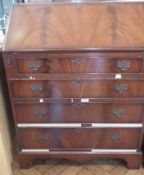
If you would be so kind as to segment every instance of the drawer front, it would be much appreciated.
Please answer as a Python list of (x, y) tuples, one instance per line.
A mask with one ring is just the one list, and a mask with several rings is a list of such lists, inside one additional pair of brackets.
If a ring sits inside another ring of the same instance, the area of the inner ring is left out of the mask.
[(143, 62), (142, 58), (131, 59), (113, 58), (81, 58), (83, 57), (77, 58), (70, 58), (64, 57), (66, 58), (61, 58), (41, 59), (16, 59), (16, 64), (17, 72), (18, 74), (22, 74), (51, 73), (138, 73), (142, 72), (142, 62)]
[(70, 98), (86, 98), (84, 97), (93, 98), (127, 98), (127, 97), (131, 98), (131, 97), (135, 98), (140, 97), (144, 97), (144, 82), (141, 80), (133, 81), (135, 80), (118, 80), (120, 81), (114, 80), (78, 80), (70, 81), (72, 80), (58, 81), (29, 81), (26, 80), (22, 81), (12, 81), (11, 83), (12, 89), (12, 93), (13, 97), (20, 98), (34, 98), (32, 97), (41, 98), (47, 98), (45, 97), (52, 98), (65, 98), (63, 97)]
[(45, 149), (54, 148), (67, 148), (71, 149), (82, 148), (89, 148), (120, 149), (134, 149), (138, 148), (139, 142), (140, 141), (141, 129), (105, 129), (83, 128), (75, 128), (71, 129), (69, 128), (67, 129), (19, 129), (18, 136), (19, 134), (19, 143), (21, 144), (22, 148)]
[(15, 104), (15, 107), (16, 119), (18, 123), (97, 123), (95, 122), (102, 123), (107, 123), (105, 122), (112, 123), (135, 123), (142, 122), (143, 120), (143, 105), (141, 104), (90, 104), (76, 103), (72, 104), (66, 103), (68, 104), (52, 103), (49, 103), (45, 104)]

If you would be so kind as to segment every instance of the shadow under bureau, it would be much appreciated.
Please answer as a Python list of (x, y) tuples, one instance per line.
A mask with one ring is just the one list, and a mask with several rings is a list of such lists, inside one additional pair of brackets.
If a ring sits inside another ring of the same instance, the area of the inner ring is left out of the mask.
[(98, 158), (116, 158), (126, 160), (128, 168), (135, 169), (139, 168), (142, 162), (143, 115), (144, 110), (143, 106), (144, 100), (144, 65), (143, 61), (144, 55), (144, 3), (97, 3), (93, 4), (83, 3), (77, 4), (57, 3), (55, 4), (35, 4), (15, 5), (12, 7), (7, 34), (3, 51), (3, 58), (13, 113), (13, 117), (15, 124), (16, 137), (15, 138), (18, 149), (18, 157), (21, 168), (28, 168), (35, 159), (56, 158), (64, 158), (79, 161), (83, 161)]

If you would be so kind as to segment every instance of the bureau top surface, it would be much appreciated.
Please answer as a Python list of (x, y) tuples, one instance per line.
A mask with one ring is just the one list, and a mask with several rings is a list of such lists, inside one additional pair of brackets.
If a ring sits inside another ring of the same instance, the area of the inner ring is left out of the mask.
[(81, 50), (88, 49), (92, 50), (105, 49), (144, 49), (144, 3), (102, 3), (86, 4), (66, 3), (58, 3), (54, 4), (36, 4), (14, 5), (11, 11), (7, 33), (5, 43), (3, 49), (5, 51), (9, 51), (52, 50)]

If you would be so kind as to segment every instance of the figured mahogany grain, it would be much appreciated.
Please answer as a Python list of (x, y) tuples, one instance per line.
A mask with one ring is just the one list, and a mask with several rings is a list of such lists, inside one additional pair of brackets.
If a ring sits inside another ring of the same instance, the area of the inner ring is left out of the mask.
[[(72, 80), (54, 81), (30, 81), (26, 80), (20, 81), (12, 81), (11, 83), (12, 93), (13, 97), (18, 98), (42, 98), (46, 97), (53, 98), (76, 98), (74, 97), (81, 98), (102, 98), (106, 97), (111, 98), (129, 98), (129, 97), (133, 98), (144, 97), (144, 82), (141, 80), (114, 80), (116, 81), (110, 80), (82, 80), (78, 79), (78, 83), (77, 80), (70, 81)], [(117, 85), (118, 87), (120, 85), (125, 85), (127, 86), (127, 90), (123, 93), (118, 92), (116, 89)], [(32, 87), (37, 88), (41, 87), (41, 90), (35, 91), (32, 90)], [(80, 80), (80, 85), (79, 83)]]
[[(104, 149), (136, 149), (139, 147), (139, 143), (141, 134), (141, 129), (104, 129), (84, 128), (62, 129), (58, 128), (52, 129), (42, 129), (38, 128), (40, 129), (19, 129), (18, 136), (18, 140), (22, 148), (30, 149), (42, 149), (57, 148), (61, 149), (64, 148), (74, 149), (91, 148), (89, 149), (95, 148)], [(119, 136), (121, 140), (117, 141), (113, 141), (112, 138), (114, 136)], [(47, 137), (47, 140), (43, 141), (38, 140), (42, 137)]]
[(144, 26), (144, 3), (113, 3), (109, 4), (105, 3), (103, 4), (99, 3), (89, 4), (82, 4), (79, 9), (76, 4), (61, 3), (55, 4), (36, 4), (14, 5), (12, 9), (8, 31), (5, 44), (4, 51), (15, 51), (38, 50), (67, 49), (90, 49), (92, 50), (98, 48), (109, 49), (107, 48), (117, 49), (136, 48), (138, 49), (143, 48), (144, 44), (143, 32)]
[[(126, 58), (108, 58), (100, 58), (102, 57), (96, 58), (85, 58), (81, 57), (77, 58), (71, 58), (63, 57), (65, 58), (60, 58), (52, 59), (54, 58), (44, 59), (18, 59), (16, 60), (16, 64), (15, 68), (17, 69), (17, 73), (20, 74), (29, 74), (48, 73), (141, 73), (142, 71), (143, 59), (141, 58)], [(126, 67), (124, 71), (122, 67), (121, 67), (123, 63)]]
[[(95, 122), (102, 123), (132, 123), (136, 123), (143, 122), (143, 105), (141, 104), (130, 104), (126, 103), (108, 104), (95, 104), (67, 103), (52, 103), (42, 104), (38, 103), (30, 104), (25, 103), (21, 104), (15, 104), (16, 121), (19, 123), (82, 123), (80, 122), (87, 123), (97, 123)], [(115, 112), (119, 110), (124, 111), (124, 113), (118, 116)]]
[[(60, 128), (48, 129), (31, 128), (19, 129), (17, 126), (18, 122), (37, 123), (69, 123), (76, 122), (83, 123), (100, 122), (107, 123), (111, 122), (116, 123), (131, 123), (143, 122), (144, 81), (144, 36), (144, 3), (101, 3), (89, 4), (58, 3), (54, 4), (17, 4), (12, 7), (10, 18), (3, 51), (3, 57), (13, 112), (16, 129), (16, 141), (19, 152), (19, 160), (21, 168), (28, 168), (33, 159), (54, 157), (55, 158), (65, 158), (80, 161), (96, 158), (120, 158), (126, 160), (128, 168), (139, 168), (141, 163), (142, 153), (142, 140), (143, 128), (135, 129), (121, 128), (117, 129), (101, 128), (97, 129), (91, 128), (82, 128), (68, 129)], [(116, 149), (137, 149), (136, 153), (113, 153), (104, 154), (86, 153), (82, 150), (86, 148), (90, 149), (94, 148), (105, 149), (113, 148)], [(22, 153), (23, 148), (32, 149), (36, 148), (40, 149), (47, 148), (51, 148), (60, 151), (56, 151), (43, 154)], [(118, 65), (118, 61), (124, 61), (124, 63), (130, 63), (129, 69), (121, 70)], [(81, 102), (81, 98), (92, 98), (86, 105), (77, 106), (76, 102)], [(124, 108), (126, 112), (120, 116), (116, 116), (112, 111)], [(127, 90), (121, 93), (117, 89), (122, 90), (121, 85)], [(115, 79), (117, 72), (121, 80)], [(120, 140), (115, 141), (111, 138), (117, 138), (117, 135)], [(72, 150), (78, 150), (78, 154), (73, 153)], [(60, 150), (67, 151), (65, 154)], [(35, 113), (36, 109), (40, 111)], [(41, 117), (41, 109), (43, 113)]]

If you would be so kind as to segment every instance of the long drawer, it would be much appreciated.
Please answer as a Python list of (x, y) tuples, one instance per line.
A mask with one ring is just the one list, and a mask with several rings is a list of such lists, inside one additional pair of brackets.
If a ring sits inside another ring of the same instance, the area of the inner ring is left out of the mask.
[(144, 82), (141, 80), (73, 80), (75, 81), (69, 80), (65, 80), (61, 81), (57, 80), (43, 81), (32, 81), (25, 80), (21, 81), (12, 81), (11, 84), (11, 88), (13, 97), (18, 98), (48, 98), (76, 98), (74, 97), (83, 98), (87, 97), (90, 98), (121, 98), (134, 97), (132, 98), (144, 97)]
[(18, 103), (14, 105), (15, 109), (16, 119), (18, 123), (82, 123), (80, 122), (87, 123), (93, 123), (97, 122), (100, 123), (104, 122), (113, 123), (127, 123), (142, 122), (143, 120), (143, 104), (104, 104), (74, 103), (47, 103), (43, 104), (39, 103), (30, 104), (22, 103)]
[(141, 129), (105, 129), (83, 128), (72, 128), (64, 129), (58, 128), (60, 129), (19, 129), (18, 136), (18, 140), (22, 148), (44, 149), (55, 148), (67, 148), (71, 149), (82, 148), (93, 148), (112, 149), (135, 149), (139, 147), (139, 143), (141, 134)]
[(97, 57), (92, 58), (86, 57), (88, 58), (78, 57), (80, 58), (71, 57), (69, 58), (66, 57), (62, 58), (58, 58), (52, 59), (54, 58), (33, 59), (29, 58), (23, 59), (24, 58), (16, 59), (16, 65), (17, 73), (20, 74), (25, 74), (30, 73), (28, 74), (43, 73), (119, 73), (117, 72), (124, 73), (141, 73), (142, 71), (142, 65), (143, 61), (142, 58), (103, 58)]

